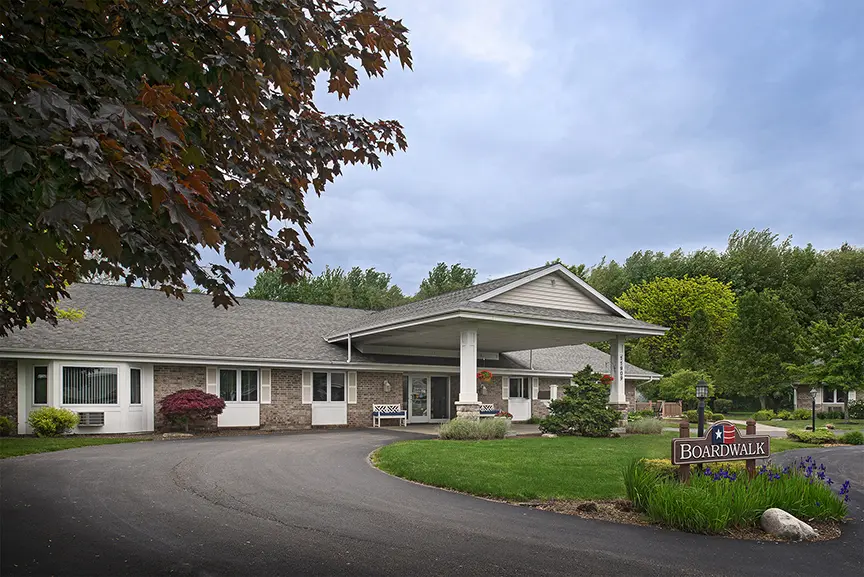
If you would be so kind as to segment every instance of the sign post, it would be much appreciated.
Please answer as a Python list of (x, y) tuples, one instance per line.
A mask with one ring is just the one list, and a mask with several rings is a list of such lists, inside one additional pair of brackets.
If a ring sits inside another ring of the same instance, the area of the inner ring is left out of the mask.
[(672, 463), (679, 466), (679, 481), (686, 483), (690, 480), (690, 464), (741, 460), (745, 460), (749, 479), (756, 476), (756, 459), (770, 457), (770, 437), (766, 435), (756, 435), (755, 421), (751, 419), (747, 421), (746, 435), (742, 436), (735, 425), (727, 421), (718, 421), (711, 426), (704, 437), (690, 438), (689, 423), (683, 419), (679, 426), (679, 438), (672, 439)]

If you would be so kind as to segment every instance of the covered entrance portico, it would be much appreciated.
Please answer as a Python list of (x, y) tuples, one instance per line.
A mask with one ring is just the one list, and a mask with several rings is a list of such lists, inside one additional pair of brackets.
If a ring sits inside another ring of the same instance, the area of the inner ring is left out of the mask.
[[(452, 368), (458, 358), (458, 391), (455, 397), (455, 416), (444, 411), (443, 391), (448, 389), (441, 376), (436, 388), (435, 375), (406, 374), (410, 422), (423, 422), (447, 419), (451, 417), (478, 418), (481, 404), (477, 368), (501, 368), (504, 375), (514, 375), (501, 381), (502, 399), (508, 404), (497, 408), (530, 414), (530, 401), (536, 398), (537, 379), (531, 355), (532, 350), (608, 341), (610, 374), (613, 378), (610, 389), (609, 405), (626, 410), (625, 379), (625, 344), (627, 339), (663, 335), (667, 328), (634, 319), (563, 266), (557, 264), (493, 282), (388, 310), (370, 316), (365, 324), (328, 338), (329, 343), (346, 343), (349, 351), (356, 349), (366, 357), (377, 356), (403, 360), (407, 364), (431, 364), (430, 360), (446, 358)], [(528, 353), (528, 370), (508, 371), (502, 353)], [(515, 391), (506, 389), (511, 383)]]

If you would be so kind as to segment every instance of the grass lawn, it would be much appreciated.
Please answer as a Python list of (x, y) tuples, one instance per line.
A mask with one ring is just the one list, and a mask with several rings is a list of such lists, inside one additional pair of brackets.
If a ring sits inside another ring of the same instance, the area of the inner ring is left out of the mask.
[[(851, 430), (864, 431), (864, 421), (858, 420), (852, 420), (848, 423), (844, 423), (842, 419), (834, 420), (823, 420), (817, 418), (816, 423), (817, 429), (824, 428), (827, 423), (833, 424), (836, 430)], [(790, 429), (798, 429), (803, 430), (811, 425), (811, 420), (806, 420), (767, 421), (759, 423), (772, 426)]]
[(58, 451), (66, 449), (97, 445), (150, 441), (152, 437), (116, 437), (112, 438), (80, 437), (39, 438), (35, 437), (6, 437), (0, 439), (0, 459), (38, 453)]
[[(658, 435), (638, 435), (615, 438), (561, 437), (551, 439), (535, 437), (512, 438), (492, 441), (453, 441), (425, 440), (400, 442), (380, 448), (372, 459), (379, 468), (394, 475), (423, 483), (479, 495), (518, 501), (541, 499), (609, 499), (625, 497), (622, 473), (624, 466), (634, 457), (665, 458), (670, 457), (672, 434)], [(808, 447), (804, 444), (784, 439), (771, 439), (772, 452)]]

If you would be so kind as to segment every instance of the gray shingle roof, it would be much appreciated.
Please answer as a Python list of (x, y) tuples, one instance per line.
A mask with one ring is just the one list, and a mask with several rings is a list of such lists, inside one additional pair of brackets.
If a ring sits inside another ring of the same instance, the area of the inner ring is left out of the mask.
[[(319, 362), (346, 361), (347, 352), (344, 345), (327, 343), (324, 337), (366, 322), (382, 313), (345, 308), (245, 299), (229, 309), (214, 308), (209, 295), (187, 294), (183, 302), (156, 290), (103, 285), (77, 284), (69, 288), (71, 298), (60, 303), (63, 308), (74, 307), (86, 311), (81, 321), (60, 321), (56, 328), (40, 321), (27, 328), (0, 339), (0, 351), (57, 351), (191, 357), (315, 361)], [(587, 345), (577, 345), (534, 350), (534, 369), (543, 372), (575, 372), (589, 363), (599, 371), (609, 371), (609, 356)], [(484, 302), (461, 305), (468, 310), (491, 310), (524, 314), (556, 315), (587, 322), (596, 316), (603, 322), (647, 324), (618, 317), (571, 311), (551, 311), (534, 307)], [(458, 366), (457, 358), (402, 357), (362, 354), (355, 350), (351, 359), (357, 362)], [(460, 303), (538, 270), (529, 271), (431, 299), (449, 304)], [(503, 353), (498, 361), (481, 361), (477, 364), (493, 368), (521, 369), (529, 367), (529, 351)], [(627, 376), (650, 376), (654, 374), (627, 363)], [(424, 300), (397, 308), (412, 311), (423, 310)]]
[[(535, 371), (564, 372), (575, 373), (590, 364), (596, 372), (607, 373), (611, 371), (609, 354), (586, 344), (540, 349), (534, 349), (533, 354), (533, 367)], [(630, 378), (659, 378), (661, 375), (625, 362), (625, 377)], [(530, 351), (518, 351), (506, 353), (501, 355), (525, 367), (529, 367)]]
[(182, 302), (157, 290), (116, 286), (76, 284), (69, 289), (71, 299), (62, 301), (59, 306), (81, 308), (86, 313), (81, 321), (60, 321), (56, 328), (40, 321), (27, 328), (0, 339), (0, 350), (23, 349), (154, 354), (261, 359), (294, 359), (328, 361), (346, 360), (346, 347), (325, 342), (323, 337), (370, 314), (364, 310), (268, 301), (240, 298), (238, 304), (227, 309), (214, 308), (210, 296), (203, 294), (187, 294)]
[(343, 337), (347, 334), (390, 325), (406, 321), (462, 311), (491, 313), (518, 316), (525, 316), (587, 323), (619, 326), (624, 328), (643, 329), (661, 329), (664, 328), (645, 322), (613, 315), (565, 310), (492, 302), (471, 302), (471, 299), (500, 288), (549, 267), (544, 266), (532, 269), (420, 301), (376, 312), (357, 320), (354, 324), (344, 327), (342, 331), (328, 335), (328, 338)]
[(471, 299), (504, 286), (510, 283), (530, 275), (546, 267), (539, 267), (471, 286), (467, 288), (449, 292), (434, 297), (379, 311), (374, 312), (350, 325), (344, 327), (340, 334), (355, 332), (369, 328), (381, 326), (410, 319), (421, 318), (456, 310), (462, 305), (468, 303)]

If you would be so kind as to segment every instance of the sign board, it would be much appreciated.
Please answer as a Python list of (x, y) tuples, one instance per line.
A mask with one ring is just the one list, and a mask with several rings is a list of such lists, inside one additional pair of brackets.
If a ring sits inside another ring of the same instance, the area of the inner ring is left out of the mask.
[(742, 436), (735, 425), (727, 421), (718, 421), (711, 426), (704, 438), (675, 438), (672, 442), (672, 463), (676, 465), (684, 465), (711, 462), (767, 458), (770, 454), (770, 437), (766, 435), (746, 435)]

